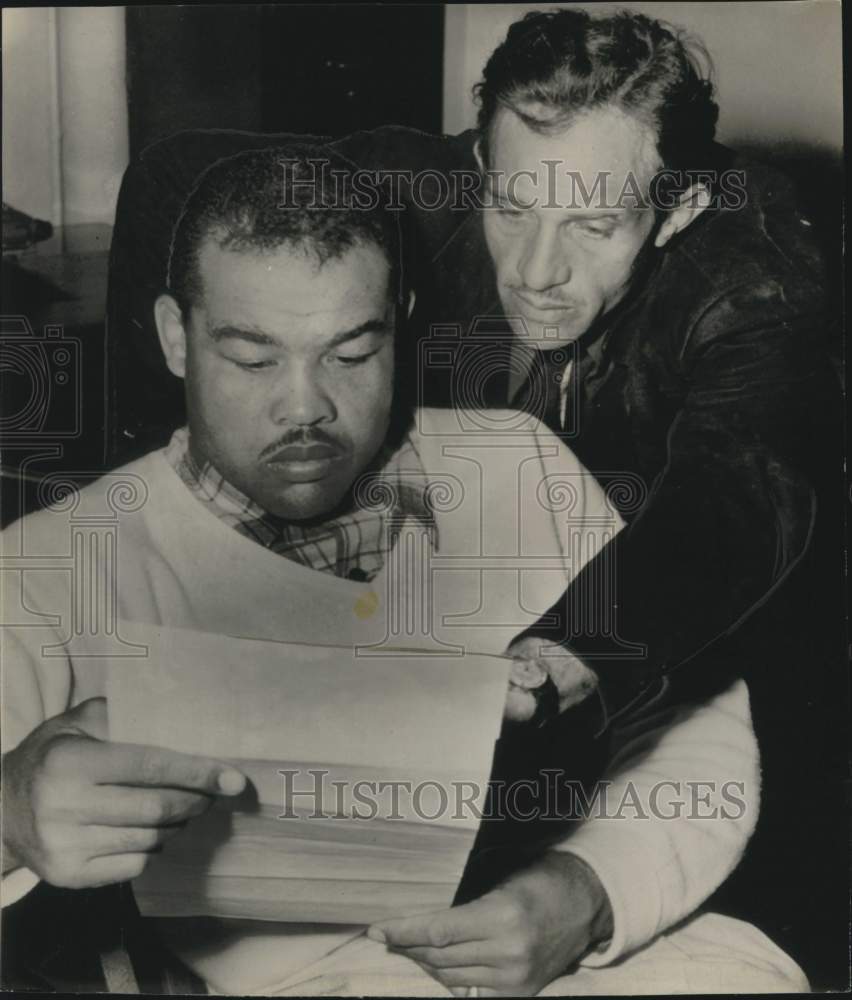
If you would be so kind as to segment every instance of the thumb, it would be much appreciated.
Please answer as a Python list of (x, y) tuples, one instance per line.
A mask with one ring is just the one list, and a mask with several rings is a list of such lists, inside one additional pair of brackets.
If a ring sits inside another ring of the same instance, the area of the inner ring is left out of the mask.
[(68, 726), (76, 729), (82, 734), (98, 740), (108, 740), (108, 722), (106, 697), (93, 697), (79, 704), (65, 713), (65, 721)]

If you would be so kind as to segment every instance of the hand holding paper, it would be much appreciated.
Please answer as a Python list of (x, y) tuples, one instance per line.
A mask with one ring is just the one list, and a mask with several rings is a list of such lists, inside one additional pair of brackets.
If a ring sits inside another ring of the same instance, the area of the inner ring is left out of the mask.
[(547, 851), (498, 887), (475, 901), (446, 911), (390, 921), (369, 929), (368, 936), (415, 960), (437, 980), (460, 996), (463, 990), (476, 989), (479, 996), (535, 996), (586, 951), (589, 946), (612, 935), (612, 910), (605, 892), (594, 871), (579, 858), (567, 852)]
[(277, 920), (361, 923), (450, 905), (477, 831), (505, 701), (509, 660), (486, 655), (448, 656), (417, 652), (365, 655), (352, 649), (259, 641), (176, 630), (136, 630), (133, 637), (149, 646), (147, 659), (114, 667), (108, 678), (110, 736), (125, 742), (147, 741), (173, 750), (229, 760), (250, 778), (250, 788), (228, 809), (217, 807), (171, 842), (135, 886), (142, 912), (157, 915), (212, 915)]
[(239, 795), (246, 783), (245, 776), (225, 763), (156, 747), (107, 742), (107, 712), (104, 698), (93, 698), (41, 724), (4, 759), (4, 842), (19, 862), (54, 885), (72, 888), (91, 887), (134, 878), (142, 872), (152, 853), (181, 830), (187, 821), (205, 812), (217, 796)]

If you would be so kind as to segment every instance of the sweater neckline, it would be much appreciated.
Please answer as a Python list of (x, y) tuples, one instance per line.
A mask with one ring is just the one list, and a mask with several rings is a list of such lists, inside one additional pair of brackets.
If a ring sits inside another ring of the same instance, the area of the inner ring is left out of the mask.
[(218, 518), (195, 499), (165, 455), (165, 449), (159, 449), (150, 455), (159, 470), (157, 475), (166, 485), (171, 495), (164, 503), (162, 516), (154, 519), (159, 521), (158, 528), (174, 535), (176, 518), (172, 515), (172, 495), (178, 506), (191, 515), (189, 519), (193, 526), (203, 523), (206, 531), (220, 535), (224, 542), (255, 560), (268, 562), (270, 570), (289, 575), (314, 587), (319, 586), (338, 593), (358, 594), (372, 591), (379, 593), (384, 591), (387, 562), (371, 581), (354, 581), (328, 573), (323, 573), (274, 552), (238, 532)]

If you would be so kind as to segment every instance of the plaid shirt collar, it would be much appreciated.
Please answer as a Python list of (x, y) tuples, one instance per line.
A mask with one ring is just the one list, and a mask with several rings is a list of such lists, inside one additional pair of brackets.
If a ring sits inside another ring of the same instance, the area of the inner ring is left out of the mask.
[(373, 469), (361, 476), (354, 492), (352, 508), (344, 514), (321, 523), (307, 526), (287, 521), (270, 514), (227, 481), (210, 463), (198, 464), (190, 454), (188, 428), (176, 430), (164, 452), (167, 460), (194, 496), (217, 518), (260, 545), (312, 569), (355, 580), (372, 580), (381, 569), (406, 519), (414, 519), (428, 532), (433, 548), (437, 549), (437, 530), (429, 498), (429, 482), (416, 449), (407, 435), (396, 449), (387, 448), (380, 456)]

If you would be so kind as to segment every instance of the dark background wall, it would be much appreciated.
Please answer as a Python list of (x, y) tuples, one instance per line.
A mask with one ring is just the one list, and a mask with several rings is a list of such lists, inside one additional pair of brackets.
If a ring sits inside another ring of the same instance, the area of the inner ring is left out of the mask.
[(442, 117), (444, 7), (433, 4), (261, 5), (245, 4), (222, 6), (129, 6), (126, 28), (130, 156), (156, 140), (186, 128), (222, 128), (338, 135), (391, 122), (440, 133)]

